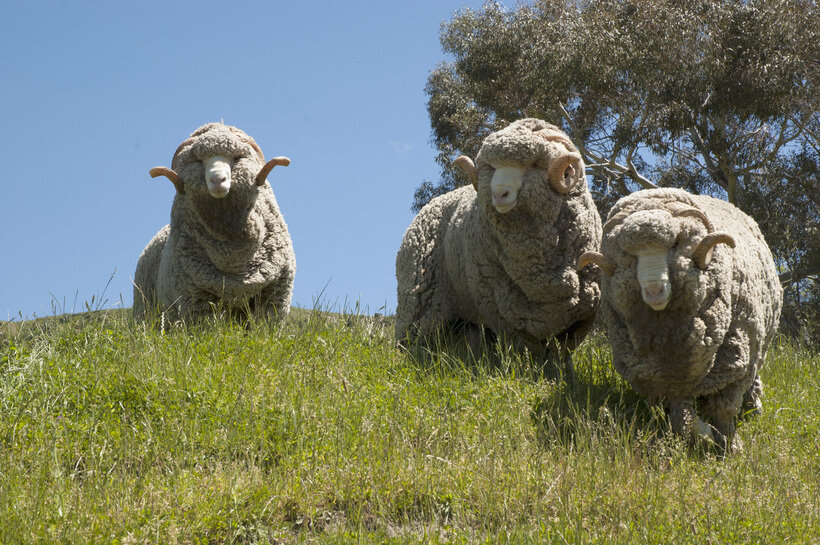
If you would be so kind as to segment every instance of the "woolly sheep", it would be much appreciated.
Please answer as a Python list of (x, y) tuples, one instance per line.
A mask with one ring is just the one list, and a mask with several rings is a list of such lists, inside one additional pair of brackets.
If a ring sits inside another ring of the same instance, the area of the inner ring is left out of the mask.
[(641, 394), (654, 399), (664, 398), (669, 406), (672, 428), (677, 433), (690, 438), (703, 437), (711, 439), (722, 451), (741, 448), (739, 439), (734, 442), (735, 420), (741, 413), (760, 413), (762, 386), (758, 373), (764, 361), (766, 350), (776, 330), (782, 305), (782, 292), (771, 253), (755, 221), (730, 203), (706, 196), (693, 195), (679, 189), (652, 189), (639, 191), (617, 201), (604, 227), (602, 253), (586, 253), (579, 261), (579, 270), (594, 262), (604, 270), (601, 311), (612, 347), (614, 368)]
[(282, 156), (266, 161), (257, 143), (240, 129), (219, 123), (211, 123), (198, 128), (177, 149), (172, 160), (172, 168), (158, 167), (149, 170), (152, 177), (165, 176), (173, 182), (177, 190), (172, 206), (170, 223), (158, 232), (145, 248), (138, 261), (134, 282), (134, 316), (139, 319), (150, 309), (158, 307), (172, 319), (208, 312), (218, 301), (231, 311), (262, 310), (281, 319), (288, 314), (295, 271), (295, 260), (291, 239), (270, 186), (265, 180), (275, 165), (287, 166), (290, 160)]
[(529, 350), (536, 359), (557, 358), (569, 373), (569, 351), (583, 339), (593, 323), (600, 296), (600, 273), (596, 270), (575, 271), (575, 264), (581, 253), (599, 248), (602, 223), (586, 185), (583, 162), (575, 146), (560, 129), (541, 120), (529, 118), (517, 121), (486, 137), (474, 163), (464, 155), (455, 161), (470, 174), (472, 184), (439, 196), (424, 206), (406, 231), (396, 258), (397, 291), (396, 338), (400, 345), (428, 342), (440, 328), (459, 324), (467, 326), (467, 333), (487, 330), (517, 350)]

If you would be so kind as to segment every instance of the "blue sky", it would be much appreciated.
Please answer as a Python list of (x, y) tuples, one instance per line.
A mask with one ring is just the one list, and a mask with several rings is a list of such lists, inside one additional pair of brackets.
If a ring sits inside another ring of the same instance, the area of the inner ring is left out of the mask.
[(394, 312), (396, 303), (394, 258), (402, 236), (413, 217), (410, 208), (413, 192), (423, 179), (438, 179), (423, 89), (430, 71), (445, 58), (439, 43), (440, 25), (460, 9), (481, 7), (482, 1), (453, 0), (316, 2), (238, 2), (12, 2), (4, 5), (0, 31), (0, 148), (3, 153), (0, 244), (0, 321), (84, 310), (86, 303), (108, 301), (103, 307), (132, 306), (132, 280), (138, 256), (155, 232), (168, 222), (174, 187), (164, 178), (150, 179), (148, 169), (169, 164), (174, 150), (188, 134), (203, 123), (221, 120), (244, 130), (258, 141), (266, 156), (286, 155), (293, 161), (289, 168), (277, 168), (269, 178), (295, 244), (297, 267), (293, 304), (310, 309), (318, 300), (323, 307), (337, 310), (357, 304), (370, 312)]

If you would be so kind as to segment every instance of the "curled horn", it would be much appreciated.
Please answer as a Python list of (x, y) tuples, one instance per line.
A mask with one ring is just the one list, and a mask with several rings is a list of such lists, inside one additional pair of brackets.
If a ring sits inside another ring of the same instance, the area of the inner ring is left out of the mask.
[(474, 163), (471, 158), (465, 155), (461, 155), (453, 161), (453, 164), (457, 166), (463, 170), (468, 176), (473, 186), (477, 191), (477, 171)]
[(607, 275), (611, 276), (614, 273), (616, 265), (612, 261), (602, 254), (597, 252), (586, 252), (580, 256), (578, 260), (576, 270), (579, 271), (589, 264), (595, 264), (601, 268)]
[[(548, 173), (548, 180), (551, 188), (557, 193), (562, 194), (566, 194), (572, 189), (581, 173), (576, 170), (575, 166), (580, 165), (581, 157), (578, 153), (567, 153), (554, 161), (550, 167)], [(569, 176), (566, 175), (569, 170)]]
[(724, 232), (714, 232), (703, 237), (694, 250), (692, 257), (698, 267), (702, 270), (709, 266), (712, 256), (712, 249), (718, 244), (726, 244), (734, 249), (736, 243), (732, 236)]
[(154, 167), (149, 170), (149, 173), (152, 178), (163, 176), (167, 177), (174, 185), (179, 194), (185, 194), (184, 185), (178, 174), (172, 169), (165, 167)]
[(288, 166), (290, 163), (290, 159), (281, 155), (280, 157), (276, 157), (267, 162), (261, 169), (257, 175), (255, 179), (257, 186), (262, 186), (265, 182), (269, 173), (276, 166)]
[(234, 136), (235, 136), (241, 141), (251, 146), (261, 162), (265, 161), (263, 153), (261, 149), (254, 139), (248, 135), (238, 128), (229, 126), (227, 127)]
[(690, 207), (672, 211), (672, 215), (675, 217), (693, 217), (702, 221), (706, 228), (708, 233), (712, 233), (714, 230), (714, 226), (705, 213), (698, 209)]
[(173, 159), (176, 159), (177, 155), (181, 152), (183, 148), (189, 145), (194, 142), (195, 138), (191, 137), (182, 142), (178, 147), (173, 156)]
[(556, 133), (549, 133), (542, 131), (538, 131), (540, 132), (534, 133), (540, 137), (549, 142), (555, 142), (563, 144), (567, 149), (571, 151), (575, 151), (576, 147), (569, 138), (562, 134)]

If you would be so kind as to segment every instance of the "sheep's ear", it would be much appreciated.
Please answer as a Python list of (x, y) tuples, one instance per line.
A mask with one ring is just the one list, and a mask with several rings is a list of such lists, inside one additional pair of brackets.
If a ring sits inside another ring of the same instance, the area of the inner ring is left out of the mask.
[(256, 185), (261, 186), (265, 184), (268, 175), (275, 166), (288, 166), (290, 163), (290, 159), (281, 155), (272, 159), (265, 164), (255, 178)]
[(165, 167), (155, 167), (149, 170), (149, 173), (152, 178), (163, 176), (167, 177), (174, 185), (179, 194), (185, 194), (184, 185), (178, 174), (172, 169)]
[(707, 268), (711, 260), (714, 246), (718, 244), (726, 244), (734, 249), (736, 243), (733, 237), (727, 233), (723, 232), (715, 232), (707, 235), (700, 241), (693, 252), (692, 257), (698, 267), (702, 270)]
[(474, 188), (477, 190), (477, 171), (474, 162), (467, 155), (463, 155), (456, 158), (452, 163), (457, 166), (463, 170), (468, 176)]

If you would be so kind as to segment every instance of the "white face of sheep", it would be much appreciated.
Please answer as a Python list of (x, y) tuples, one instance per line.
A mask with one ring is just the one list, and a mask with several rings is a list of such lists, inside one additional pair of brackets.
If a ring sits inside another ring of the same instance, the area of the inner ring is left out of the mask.
[(508, 212), (514, 208), (517, 202), (518, 191), (521, 189), (526, 168), (511, 166), (501, 166), (496, 168), (491, 180), (492, 204), (499, 213), (504, 214)]
[(665, 309), (671, 299), (672, 287), (669, 278), (669, 271), (667, 263), (667, 248), (649, 248), (637, 255), (637, 277), (641, 290), (641, 294), (643, 301), (654, 310), (659, 311)]
[(217, 155), (209, 157), (203, 161), (205, 170), (205, 179), (209, 193), (215, 198), (223, 198), (227, 196), (231, 187), (231, 160), (226, 157)]

